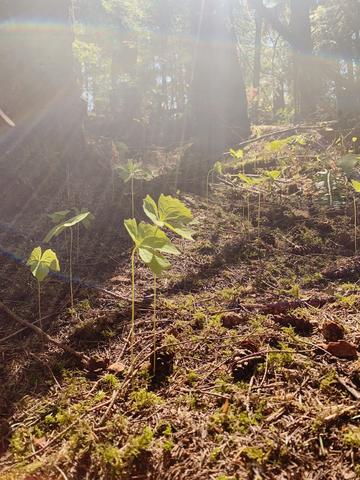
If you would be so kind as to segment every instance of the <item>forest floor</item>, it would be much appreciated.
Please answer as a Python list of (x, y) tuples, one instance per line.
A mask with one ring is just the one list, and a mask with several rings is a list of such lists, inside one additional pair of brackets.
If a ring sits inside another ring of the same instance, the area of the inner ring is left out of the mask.
[[(69, 312), (67, 274), (52, 276), (43, 287), (43, 325), (48, 334), (92, 358), (92, 365), (85, 369), (75, 357), (43, 342), (35, 335), (15, 324), (12, 318), (0, 311), (0, 480), (101, 479), (208, 480), (275, 479), (348, 480), (360, 477), (360, 359), (359, 307), (360, 303), (360, 256), (354, 255), (353, 196), (337, 161), (345, 153), (344, 145), (323, 139), (320, 133), (311, 132), (282, 145), (259, 142), (245, 149), (246, 173), (279, 168), (282, 172), (281, 180), (261, 194), (260, 210), (257, 192), (249, 195), (231, 177), (216, 179), (207, 205), (205, 197), (179, 193), (197, 220), (195, 242), (173, 239), (183, 254), (172, 260), (172, 268), (158, 283), (156, 322), (156, 369), (153, 365), (153, 282), (151, 273), (138, 262), (136, 266), (136, 329), (135, 358), (132, 369), (129, 336), (131, 305), (130, 243), (122, 226), (122, 214), (128, 216), (128, 206), (111, 208), (111, 214), (97, 213), (93, 231), (80, 237), (79, 257), (76, 262), (75, 312)], [(23, 261), (49, 230), (48, 218), (35, 212), (20, 215), (15, 225), (9, 218), (2, 218), (0, 237), (0, 298), (12, 311), (32, 322), (37, 319), (36, 286)], [(45, 199), (46, 213), (61, 209), (58, 198), (51, 202)], [(60, 241), (52, 247), (66, 259), (66, 244)], [(145, 183), (143, 192), (138, 192), (138, 216), (148, 187)], [(331, 196), (328, 189), (329, 177), (320, 172), (331, 170)]]

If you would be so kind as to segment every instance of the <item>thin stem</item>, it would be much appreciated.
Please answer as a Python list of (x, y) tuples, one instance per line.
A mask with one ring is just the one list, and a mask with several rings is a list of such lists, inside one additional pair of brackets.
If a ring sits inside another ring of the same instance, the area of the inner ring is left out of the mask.
[(329, 198), (329, 204), (331, 208), (333, 205), (332, 187), (331, 180), (331, 171), (329, 170), (327, 174), (327, 182)]
[(214, 169), (210, 169), (207, 175), (206, 188), (206, 202), (208, 208), (209, 200), (209, 186), (210, 176), (213, 170)]
[(250, 195), (248, 192), (247, 199), (247, 214), (248, 226), (247, 231), (248, 229), (248, 236), (250, 236)]
[(76, 253), (76, 257), (78, 263), (79, 261), (79, 251), (80, 235), (80, 225), (78, 222), (77, 227), (77, 238)]
[(156, 324), (157, 304), (157, 278), (156, 274), (154, 274), (154, 278), (153, 291), (154, 295), (153, 304), (153, 351), (154, 349), (153, 356), (153, 373), (155, 376), (156, 366)]
[(132, 303), (131, 324), (131, 330), (130, 334), (131, 342), (131, 365), (133, 365), (134, 355), (135, 332), (135, 261), (136, 247), (135, 247), (132, 252), (131, 259), (131, 268), (132, 290)]
[(70, 292), (70, 297), (71, 309), (73, 312), (74, 306), (73, 287), (73, 279), (72, 262), (73, 242), (73, 231), (71, 226), (70, 229), (70, 243), (69, 262), (69, 266), (70, 274), (69, 272)]
[(131, 180), (131, 189), (132, 205), (132, 218), (136, 217), (135, 216), (135, 212), (134, 197), (134, 179), (132, 175)]
[(258, 205), (258, 242), (260, 239), (260, 229), (261, 213), (261, 192), (259, 192), (258, 197), (259, 202)]
[(355, 194), (353, 198), (354, 202), (354, 249), (355, 257), (357, 254), (357, 206)]
[(38, 308), (39, 322), (41, 330), (43, 330), (42, 320), (41, 303), (41, 287), (39, 279), (37, 282), (38, 286)]

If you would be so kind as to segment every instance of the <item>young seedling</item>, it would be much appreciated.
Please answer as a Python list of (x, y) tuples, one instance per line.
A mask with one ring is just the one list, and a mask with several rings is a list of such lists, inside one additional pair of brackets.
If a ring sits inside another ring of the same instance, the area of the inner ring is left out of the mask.
[[(193, 221), (193, 217), (191, 211), (181, 201), (174, 197), (161, 194), (157, 204), (149, 195), (144, 199), (143, 206), (144, 212), (157, 228), (166, 228), (187, 240), (193, 240), (192, 236), (194, 233), (190, 226)], [(154, 275), (154, 339), (156, 334), (156, 272)], [(155, 370), (155, 352), (154, 354), (154, 372)]]
[(85, 228), (89, 228), (92, 220), (94, 219), (94, 216), (88, 211), (79, 214), (54, 226), (48, 233), (44, 239), (44, 243), (48, 243), (55, 237), (56, 237), (68, 229), (70, 233), (69, 260), (69, 274), (70, 292), (70, 296), (71, 312), (74, 312), (73, 280), (73, 227), (81, 223)]
[[(246, 175), (242, 173), (238, 173), (237, 175), (241, 182), (248, 186), (253, 192), (254, 188), (262, 183), (268, 179), (265, 177), (260, 176), (255, 177)], [(261, 191), (262, 190), (258, 189), (254, 192), (258, 195), (258, 240), (260, 237), (260, 233), (261, 211)], [(250, 197), (249, 193), (247, 198), (248, 208), (248, 222), (250, 225)]]
[(40, 328), (43, 329), (42, 325), (41, 302), (41, 282), (46, 278), (50, 271), (60, 272), (60, 265), (56, 254), (53, 250), (49, 249), (46, 250), (42, 253), (41, 247), (36, 247), (32, 252), (30, 256), (27, 261), (26, 265), (29, 266), (32, 274), (37, 280), (38, 292), (38, 309)]
[(136, 254), (152, 272), (154, 276), (154, 346), (156, 347), (156, 280), (157, 276), (161, 276), (163, 272), (171, 268), (170, 262), (165, 258), (163, 254), (180, 255), (179, 251), (171, 242), (164, 232), (154, 225), (151, 225), (144, 222), (137, 223), (136, 219), (126, 219), (124, 224), (127, 231), (134, 243), (134, 245), (131, 256), (132, 301), (131, 329), (130, 333), (131, 343), (131, 352), (132, 364), (134, 359), (134, 353), (133, 349), (135, 337), (135, 259)]
[(136, 216), (135, 215), (135, 207), (134, 180), (151, 180), (152, 175), (149, 171), (142, 169), (140, 165), (135, 161), (130, 159), (125, 165), (116, 167), (118, 171), (120, 176), (126, 184), (130, 181), (131, 187), (131, 195), (132, 217)]
[[(355, 193), (353, 197), (354, 211), (354, 254), (357, 255), (357, 201)], [(351, 182), (353, 188), (355, 192), (356, 193), (360, 193), (360, 182), (356, 180), (352, 179)]]
[(211, 178), (211, 183), (213, 183), (214, 179), (214, 174), (216, 174), (219, 176), (223, 174), (223, 169), (222, 171), (223, 166), (221, 162), (219, 161), (218, 160), (208, 172), (207, 176), (206, 189), (206, 199), (207, 207), (208, 207), (209, 200), (209, 196), (210, 176)]
[[(89, 230), (91, 226), (91, 222), (95, 219), (94, 215), (90, 214), (90, 215), (83, 220), (83, 221), (76, 224), (76, 259), (77, 263), (79, 261), (80, 243), (80, 225), (82, 225), (88, 230)], [(77, 207), (73, 207), (72, 211), (73, 210), (76, 216), (80, 215), (81, 214), (86, 213), (86, 209), (81, 209), (80, 211)]]

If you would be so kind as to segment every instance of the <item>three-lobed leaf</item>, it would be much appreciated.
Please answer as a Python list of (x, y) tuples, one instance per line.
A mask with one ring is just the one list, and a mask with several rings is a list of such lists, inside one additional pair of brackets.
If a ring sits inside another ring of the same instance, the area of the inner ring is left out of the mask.
[(125, 183), (129, 182), (131, 179), (144, 180), (151, 180), (152, 176), (151, 172), (142, 168), (138, 163), (132, 160), (128, 160), (128, 162), (124, 165), (117, 166), (116, 168), (118, 171), (120, 176)]
[(180, 255), (180, 251), (173, 245), (171, 241), (159, 227), (142, 222), (138, 224), (135, 219), (128, 219), (124, 221), (124, 223), (126, 229), (133, 241), (141, 259), (151, 270), (155, 275), (159, 276), (166, 270), (172, 267), (170, 263), (163, 255), (164, 254)]
[(149, 195), (144, 199), (143, 206), (144, 212), (153, 223), (160, 228), (166, 227), (185, 239), (192, 240), (193, 231), (188, 225), (194, 220), (191, 212), (181, 201), (174, 197), (161, 194), (157, 205), (155, 202)]
[(32, 252), (26, 264), (29, 266), (32, 274), (39, 282), (42, 282), (47, 276), (50, 270), (55, 271), (60, 271), (60, 265), (56, 254), (53, 250), (49, 249), (45, 250), (43, 254), (41, 247), (36, 247)]

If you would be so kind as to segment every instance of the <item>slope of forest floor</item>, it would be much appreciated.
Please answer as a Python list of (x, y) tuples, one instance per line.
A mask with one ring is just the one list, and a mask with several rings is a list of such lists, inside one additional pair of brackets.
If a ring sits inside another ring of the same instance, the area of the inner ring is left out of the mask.
[[(84, 369), (74, 358), (15, 325), (12, 319), (0, 311), (0, 472), (0, 479), (159, 479), (166, 480), (313, 479), (354, 479), (360, 477), (360, 365), (359, 356), (360, 257), (354, 254), (353, 195), (337, 161), (347, 152), (344, 143), (326, 141), (319, 133), (313, 132), (280, 144), (260, 142), (245, 149), (246, 173), (280, 169), (283, 177), (270, 189), (263, 190), (261, 197), (240, 187), (231, 176), (215, 179), (208, 204), (203, 197), (179, 193), (197, 220), (195, 242), (173, 239), (183, 254), (174, 260), (172, 270), (159, 280), (156, 319), (156, 369), (153, 365), (153, 276), (138, 262), (136, 266), (136, 335), (134, 368), (130, 368), (129, 322), (131, 311), (130, 243), (122, 229), (122, 214), (128, 216), (128, 206), (114, 208), (93, 227), (97, 230), (81, 238), (76, 268), (76, 314), (69, 313), (66, 275), (52, 276), (43, 289), (44, 328), (50, 335), (93, 358), (92, 368)], [(46, 215), (38, 218), (23, 216), (20, 224), (2, 223), (0, 234), (0, 300), (24, 319), (37, 321), (36, 286), (22, 261), (48, 230)], [(65, 259), (66, 248), (60, 241), (54, 247)], [(54, 199), (54, 205), (47, 203), (45, 214), (60, 208)]]

